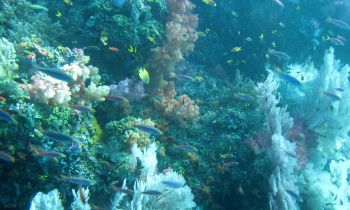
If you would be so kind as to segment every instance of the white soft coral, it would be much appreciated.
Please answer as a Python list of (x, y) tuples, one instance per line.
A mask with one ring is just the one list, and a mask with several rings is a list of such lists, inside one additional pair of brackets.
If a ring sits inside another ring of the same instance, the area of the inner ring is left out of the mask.
[[(173, 209), (191, 209), (196, 206), (195, 202), (193, 201), (194, 197), (190, 189), (186, 184), (184, 177), (176, 172), (169, 170), (165, 173), (157, 174), (157, 162), (156, 153), (157, 147), (155, 143), (152, 143), (148, 149), (141, 150), (134, 144), (131, 157), (133, 165), (138, 158), (140, 160), (143, 167), (141, 170), (141, 175), (134, 185), (134, 195), (132, 201), (127, 201), (123, 200), (124, 196), (120, 193), (117, 193), (112, 203), (112, 210), (123, 208), (124, 209), (134, 210)], [(163, 182), (166, 181), (171, 181), (184, 186), (176, 189), (167, 187)], [(147, 190), (155, 190), (161, 193), (160, 195), (156, 196), (143, 194), (143, 192)], [(126, 188), (125, 181), (122, 188)]]

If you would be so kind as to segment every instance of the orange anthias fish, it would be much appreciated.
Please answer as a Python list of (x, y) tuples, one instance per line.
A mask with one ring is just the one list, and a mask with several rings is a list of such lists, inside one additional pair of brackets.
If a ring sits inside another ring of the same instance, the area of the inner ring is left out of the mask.
[(112, 52), (118, 52), (120, 50), (118, 48), (114, 47), (109, 47), (108, 49)]

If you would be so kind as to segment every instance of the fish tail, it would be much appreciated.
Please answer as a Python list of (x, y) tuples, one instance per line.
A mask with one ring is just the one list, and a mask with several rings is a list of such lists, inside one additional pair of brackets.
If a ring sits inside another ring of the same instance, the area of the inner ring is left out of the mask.
[(68, 177), (63, 175), (60, 175), (59, 178), (59, 180), (63, 181), (67, 181), (68, 179)]

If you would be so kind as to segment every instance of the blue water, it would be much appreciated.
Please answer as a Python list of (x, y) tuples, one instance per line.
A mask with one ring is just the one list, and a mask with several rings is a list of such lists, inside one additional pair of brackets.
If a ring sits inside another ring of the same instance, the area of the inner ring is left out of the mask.
[[(157, 0), (79, 0), (54, 1), (4, 0), (0, 4), (0, 148), (0, 209), (137, 209), (280, 210), (301, 209), (305, 210), (350, 209), (348, 172), (350, 168), (349, 137), (350, 106), (349, 65), (350, 2), (346, 0)], [(48, 206), (52, 197), (56, 200), (55, 208)]]

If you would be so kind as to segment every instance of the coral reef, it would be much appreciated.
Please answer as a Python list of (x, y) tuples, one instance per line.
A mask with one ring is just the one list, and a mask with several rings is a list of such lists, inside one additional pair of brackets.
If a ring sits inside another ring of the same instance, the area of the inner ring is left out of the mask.
[[(346, 196), (349, 184), (346, 180), (349, 166), (348, 161), (349, 157), (348, 152), (349, 148), (346, 140), (348, 137), (348, 132), (350, 128), (347, 122), (349, 118), (348, 110), (350, 109), (348, 101), (350, 96), (350, 92), (347, 76), (349, 75), (350, 69), (348, 65), (341, 66), (340, 61), (335, 59), (334, 54), (334, 49), (330, 48), (325, 54), (323, 60), (323, 65), (317, 70), (314, 64), (308, 62), (302, 65), (291, 65), (290, 74), (299, 79), (304, 78), (302, 93), (291, 95), (292, 88), (285, 86), (282, 87), (282, 93), (287, 96), (289, 95), (295, 97), (286, 97), (286, 101), (292, 101), (292, 107), (298, 114), (304, 118), (304, 123), (307, 127), (314, 135), (309, 135), (305, 136), (305, 142), (317, 142), (302, 147), (308, 154), (308, 162), (300, 177), (300, 181), (302, 186), (302, 194), (305, 199), (304, 209), (323, 209), (327, 206), (336, 209), (346, 209), (350, 202)], [(332, 96), (338, 96), (340, 100), (334, 100)], [(340, 87), (342, 91), (336, 91)]]
[[(272, 192), (270, 196), (270, 208), (273, 209), (285, 209), (283, 210), (299, 209), (298, 201), (293, 195), (299, 196), (299, 191), (296, 185), (297, 179), (296, 172), (295, 172), (297, 163), (295, 156), (295, 144), (286, 139), (288, 131), (293, 125), (293, 120), (289, 115), (287, 111), (287, 107), (278, 107), (279, 101), (278, 96), (274, 96), (279, 86), (279, 84), (274, 77), (272, 72), (270, 73), (265, 82), (259, 83), (256, 88), (257, 95), (257, 99), (259, 106), (259, 110), (265, 114), (265, 125), (268, 132), (272, 133), (271, 140), (271, 146), (267, 148), (267, 153), (274, 165), (274, 168), (269, 180)], [(292, 194), (288, 192), (294, 192)]]
[(0, 52), (0, 64), (1, 62), (0, 71), (0, 77), (3, 78), (7, 77), (10, 79), (11, 79), (17, 74), (18, 68), (17, 62), (16, 60), (17, 58), (13, 43), (9, 42), (6, 38), (2, 37), (0, 40), (0, 47), (1, 45)]
[(160, 110), (163, 115), (169, 118), (179, 122), (182, 126), (188, 126), (188, 124), (194, 123), (198, 121), (200, 115), (199, 108), (186, 94), (183, 94), (178, 97), (178, 99), (175, 99), (176, 95), (176, 92), (173, 84), (169, 83), (165, 88), (163, 93), (159, 99), (154, 100), (155, 107)]
[(30, 94), (33, 99), (40, 103), (47, 104), (57, 105), (58, 104), (67, 104), (71, 99), (71, 93), (67, 83), (66, 82), (55, 79), (49, 76), (42, 78), (44, 75), (41, 76), (37, 74), (32, 76), (31, 80), (33, 80), (31, 84), (23, 87), (24, 90), (29, 91)]
[(38, 192), (33, 199), (30, 206), (30, 210), (45, 210), (50, 209), (59, 210), (63, 210), (62, 201), (61, 201), (59, 193), (57, 189), (55, 189), (49, 192), (50, 193), (45, 194), (41, 192)]
[(84, 56), (81, 51), (77, 51), (77, 62), (66, 64), (59, 69), (69, 75), (74, 79), (74, 83), (68, 83), (51, 77), (39, 72), (32, 76), (32, 83), (21, 86), (27, 91), (28, 91), (33, 98), (40, 103), (56, 105), (61, 104), (67, 104), (68, 102), (85, 105), (89, 105), (93, 102), (103, 101), (105, 96), (109, 94), (109, 86), (97, 86), (101, 78), (98, 73), (98, 68), (91, 66), (85, 66), (89, 60), (88, 57)]
[(110, 85), (110, 95), (118, 96), (122, 96), (126, 98), (131, 101), (135, 101), (134, 100), (138, 101), (143, 98), (145, 97), (143, 82), (135, 79), (131, 79), (127, 78), (118, 83), (118, 85)]
[[(131, 209), (193, 209), (196, 205), (193, 200), (194, 198), (190, 188), (186, 184), (185, 179), (180, 175), (172, 170), (159, 174), (157, 172), (157, 162), (156, 153), (157, 147), (155, 143), (151, 143), (148, 148), (141, 150), (135, 145), (132, 151), (134, 161), (139, 158), (142, 164), (141, 175), (134, 185), (134, 194), (131, 201), (123, 200), (126, 199), (125, 194), (117, 193), (113, 200), (111, 210), (122, 208)], [(169, 181), (177, 183), (182, 186), (175, 189), (169, 188), (162, 182)], [(154, 190), (162, 194), (155, 196), (144, 194), (148, 190)], [(127, 189), (124, 181), (123, 189)]]
[(16, 50), (15, 52), (14, 44), (9, 41), (5, 38), (2, 37), (0, 40), (0, 79), (1, 77), (0, 85), (0, 89), (1, 89), (0, 93), (3, 97), (7, 97), (13, 99), (20, 99), (26, 97), (26, 94), (22, 91), (17, 83), (13, 81), (13, 79), (18, 78), (19, 73), (18, 68)]
[(45, 6), (39, 10), (34, 7), (32, 2), (24, 0), (13, 1), (9, 0), (5, 0), (1, 2), (0, 13), (2, 17), (2, 21), (1, 25), (0, 36), (3, 36), (18, 44), (26, 37), (30, 37), (34, 35), (38, 37), (43, 44), (56, 44), (61, 38), (65, 33), (65, 31), (58, 22), (51, 19), (48, 14), (48, 10)]
[(181, 61), (187, 53), (194, 49), (194, 44), (198, 37), (196, 31), (198, 23), (198, 17), (191, 12), (196, 6), (187, 0), (175, 1), (177, 0), (168, 0), (168, 4), (170, 15), (169, 20), (166, 25), (166, 37), (162, 45), (153, 49), (152, 55), (149, 59), (148, 63), (152, 80), (150, 82), (150, 87), (153, 94), (157, 95), (161, 94), (162, 90), (166, 87), (169, 79), (175, 78), (175, 64)]
[(76, 190), (72, 189), (72, 193), (73, 193), (74, 200), (71, 205), (71, 208), (75, 210), (91, 210), (91, 208), (89, 204), (88, 205), (89, 195), (89, 190), (87, 187), (86, 189), (81, 187), (80, 186), (79, 190), (75, 191)]

